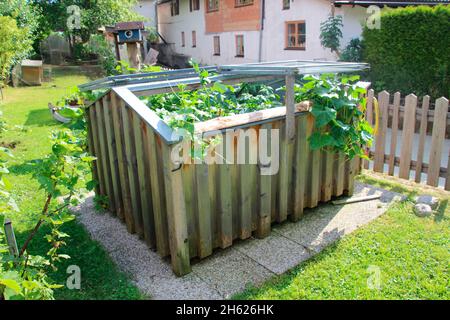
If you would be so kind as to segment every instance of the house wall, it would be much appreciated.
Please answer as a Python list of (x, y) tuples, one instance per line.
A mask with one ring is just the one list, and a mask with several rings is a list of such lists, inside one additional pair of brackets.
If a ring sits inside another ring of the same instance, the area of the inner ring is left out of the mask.
[(134, 6), (134, 11), (141, 15), (145, 17), (148, 21), (145, 21), (145, 26), (154, 27), (156, 28), (156, 0), (139, 0), (135, 7)]
[[(278, 60), (309, 59), (320, 59), (335, 60), (336, 58), (330, 50), (325, 50), (320, 43), (320, 23), (327, 18), (331, 10), (330, 1), (326, 0), (299, 0), (291, 1), (290, 5), (290, 9), (283, 10), (281, 0), (266, 0), (266, 17), (264, 26), (263, 47), (263, 61)], [(298, 20), (304, 20), (306, 24), (306, 43), (305, 50), (285, 50), (286, 41), (285, 27), (285, 21), (295, 21)]]
[[(165, 3), (158, 5), (158, 11), (159, 31), (167, 42), (170, 43), (174, 52), (190, 56), (196, 61), (204, 65), (255, 62), (258, 60), (258, 51), (254, 48), (258, 48), (259, 38), (259, 31), (236, 31), (214, 32), (206, 32), (206, 16), (212, 13), (206, 13), (206, 1), (200, 1), (200, 10), (191, 12), (189, 9), (189, 0), (180, 0), (180, 15), (171, 16), (170, 3)], [(245, 57), (236, 57), (235, 35), (244, 35)], [(221, 56), (214, 56), (214, 44), (213, 39), (215, 35), (220, 35)], [(196, 30), (197, 45), (194, 49), (192, 46), (192, 31)], [(228, 24), (223, 28), (239, 30), (240, 28), (236, 23), (236, 17), (233, 28)], [(182, 48), (181, 35), (182, 30), (185, 32), (186, 45)], [(249, 7), (236, 8), (235, 10), (242, 9)]]
[[(260, 27), (261, 6), (262, 0), (255, 0), (253, 5), (235, 8), (234, 6), (235, 0), (221, 0), (218, 12), (206, 12), (206, 0), (200, 0), (200, 10), (189, 12), (189, 0), (180, 0), (180, 15), (171, 16), (170, 3), (165, 3), (158, 5), (159, 30), (166, 41), (170, 43), (173, 51), (177, 53), (187, 55), (203, 65), (228, 64), (258, 62), (261, 32)], [(282, 6), (283, 0), (265, 0), (265, 12), (264, 29), (262, 33), (262, 45), (261, 60), (265, 61), (302, 59), (309, 60), (336, 60), (336, 56), (329, 50), (322, 47), (320, 43), (320, 23), (326, 19), (330, 13), (331, 9), (329, 0), (299, 0), (291, 1), (290, 9), (283, 10)], [(367, 18), (366, 7), (337, 7), (335, 13), (343, 15), (344, 21), (344, 37), (342, 45), (346, 45), (352, 38), (361, 36), (361, 23)], [(306, 26), (306, 43), (305, 50), (297, 50), (285, 49), (286, 41), (286, 30), (285, 21), (305, 20)], [(245, 57), (236, 57), (236, 35), (244, 35)], [(221, 56), (214, 56), (213, 36), (220, 36)], [(197, 48), (192, 48), (192, 30), (196, 30), (197, 40)], [(181, 31), (185, 31), (186, 47), (181, 46)]]

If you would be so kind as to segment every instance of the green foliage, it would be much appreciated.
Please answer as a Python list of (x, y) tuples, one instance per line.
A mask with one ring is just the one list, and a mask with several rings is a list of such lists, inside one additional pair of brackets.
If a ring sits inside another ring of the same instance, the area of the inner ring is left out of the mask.
[[(207, 142), (198, 140), (194, 133), (194, 123), (208, 120), (219, 117), (245, 113), (274, 107), (281, 106), (280, 98), (275, 92), (273, 88), (264, 85), (252, 84), (242, 84), (236, 88), (218, 81), (213, 83), (210, 79), (210, 74), (207, 70), (200, 68), (198, 64), (193, 63), (193, 66), (199, 75), (200, 79), (200, 88), (196, 90), (187, 90), (185, 85), (179, 85), (179, 92), (155, 95), (141, 98), (146, 104), (160, 116), (171, 127), (185, 133), (188, 133), (190, 138), (201, 145), (206, 146)], [(193, 157), (202, 157), (198, 153)]]
[(340, 40), (343, 37), (341, 29), (343, 28), (342, 16), (338, 15), (336, 16), (330, 15), (327, 20), (323, 21), (320, 25), (320, 35), (321, 45), (325, 48), (329, 48), (332, 52), (336, 52), (339, 56)]
[[(80, 123), (83, 113), (71, 109), (73, 120), (70, 125), (71, 129), (65, 129), (54, 132), (51, 137), (52, 143), (51, 153), (42, 159), (32, 161), (30, 168), (33, 173), (33, 178), (39, 183), (39, 189), (43, 190), (45, 195), (45, 201), (41, 212), (34, 228), (29, 234), (21, 248), (18, 256), (11, 255), (6, 245), (4, 234), (0, 233), (0, 299), (53, 299), (53, 290), (62, 286), (51, 283), (47, 275), (51, 270), (56, 270), (56, 264), (70, 257), (66, 254), (59, 253), (60, 248), (65, 245), (69, 235), (61, 230), (61, 226), (75, 218), (68, 210), (69, 206), (76, 205), (82, 196), (84, 190), (80, 186), (89, 172), (89, 164), (95, 159), (85, 152), (86, 136), (84, 127)], [(2, 175), (8, 172), (3, 158), (0, 163), (0, 226), (3, 226), (4, 215), (14, 210), (18, 210), (9, 192), (10, 185)], [(44, 237), (50, 245), (45, 257), (38, 255), (30, 255), (28, 247), (40, 228), (44, 224), (48, 226), (49, 230)], [(1, 148), (0, 155), (8, 154), (7, 149)], [(85, 185), (94, 185), (89, 182)]]
[[(27, 0), (2, 0), (0, 3), (0, 16), (8, 16), (16, 20), (17, 26), (21, 29), (26, 28), (27, 32), (27, 39), (32, 43), (42, 37), (41, 33), (39, 31), (39, 22), (43, 15), (40, 9), (32, 4), (32, 2)], [(22, 56), (29, 52), (19, 52)], [(39, 49), (38, 46), (34, 46), (34, 50)], [(19, 57), (16, 59), (19, 60)]]
[(363, 37), (365, 45), (364, 58), (371, 66), (370, 78), (372, 82), (382, 84), (383, 89), (393, 92), (398, 91), (408, 94), (413, 92), (417, 95), (429, 95), (435, 98), (442, 96), (450, 97), (450, 43), (448, 39), (450, 32), (450, 6), (437, 6), (435, 7), (423, 6), (400, 8), (381, 13), (381, 28), (372, 30), (365, 28), (363, 32)]
[(16, 20), (8, 16), (0, 16), (0, 84), (6, 80), (10, 72), (10, 68), (16, 63), (22, 60), (26, 54), (31, 50), (31, 42), (28, 37), (29, 31), (27, 27), (18, 27)]
[[(92, 34), (96, 33), (98, 28), (107, 25), (113, 25), (118, 22), (132, 21), (137, 20), (146, 20), (142, 16), (138, 15), (133, 9), (138, 0), (99, 0), (95, 1), (87, 0), (56, 0), (52, 1), (44, 0), (34, 0), (35, 5), (39, 7), (42, 11), (46, 13), (41, 21), (40, 25), (44, 32), (49, 32), (53, 30), (64, 30), (65, 34), (69, 34), (81, 37), (83, 43), (87, 42)], [(69, 16), (67, 12), (67, 8), (73, 5), (77, 5), (80, 9), (81, 25), (79, 30), (68, 30), (67, 23)]]
[(86, 46), (86, 52), (97, 56), (102, 67), (104, 71), (108, 76), (114, 74), (116, 63), (116, 59), (111, 47), (106, 40), (103, 35), (93, 35), (90, 39)]
[(361, 62), (363, 59), (363, 42), (358, 38), (353, 38), (345, 48), (342, 52), (339, 60), (341, 61), (350, 62)]
[(311, 101), (313, 105), (311, 111), (315, 119), (314, 131), (309, 140), (312, 149), (325, 149), (331, 151), (343, 152), (350, 159), (356, 156), (366, 158), (363, 147), (372, 144), (372, 128), (364, 118), (364, 112), (366, 100), (363, 96), (366, 92), (365, 88), (359, 86), (355, 83), (359, 80), (359, 76), (345, 77), (341, 78), (335, 75), (329, 75), (325, 74), (320, 76), (305, 76), (303, 80), (304, 84), (295, 86), (296, 98), (296, 102), (307, 101)]

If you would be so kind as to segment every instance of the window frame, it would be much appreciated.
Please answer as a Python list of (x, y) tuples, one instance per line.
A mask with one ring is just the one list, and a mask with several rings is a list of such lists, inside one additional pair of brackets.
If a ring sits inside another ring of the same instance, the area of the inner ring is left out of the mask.
[[(200, 9), (200, 0), (189, 0), (190, 12), (197, 11), (201, 10)], [(194, 4), (197, 4), (197, 8), (195, 8)]]
[(286, 0), (282, 0), (282, 10), (289, 10), (290, 8), (291, 0), (287, 0), (287, 4), (286, 6), (286, 2), (285, 4)]
[(186, 42), (185, 41), (185, 33), (183, 30), (181, 33), (181, 47), (185, 47)]
[[(235, 0), (235, 8), (249, 6), (254, 4), (254, 0)], [(248, 3), (240, 3), (240, 1), (252, 1)]]
[[(180, 5), (179, 0), (171, 0), (170, 7), (171, 5), (171, 17), (176, 16), (180, 14)], [(175, 13), (175, 8), (177, 9)]]
[[(236, 53), (235, 57), (240, 58), (246, 57), (245, 56), (245, 48), (244, 35), (242, 34), (238, 34), (240, 35), (235, 35), (235, 41)], [(239, 42), (238, 39), (241, 38), (242, 38), (242, 53), (241, 55), (238, 51), (239, 45), (238, 47)]]
[(219, 11), (220, 7), (220, 1), (218, 0), (211, 0), (213, 1), (218, 4), (217, 5), (215, 8), (210, 8), (209, 3), (210, 5), (210, 0), (205, 0), (206, 2), (206, 13), (216, 12)]
[(196, 32), (194, 29), (191, 33), (192, 48), (196, 48), (197, 46), (197, 41)]
[[(298, 20), (294, 21), (286, 21), (285, 24), (285, 50), (302, 50), (302, 51), (306, 50), (306, 34), (307, 36), (306, 29), (306, 21), (304, 20)], [(289, 46), (289, 25), (295, 24), (295, 40), (297, 44), (298, 38), (298, 37), (302, 35), (305, 37), (305, 41), (303, 46)], [(300, 33), (298, 29), (298, 24), (303, 24), (305, 29), (305, 33)]]
[[(213, 46), (214, 56), (219, 56), (221, 55), (220, 40), (220, 36), (218, 35), (214, 36), (213, 37)], [(217, 47), (216, 44), (216, 39), (217, 41)]]

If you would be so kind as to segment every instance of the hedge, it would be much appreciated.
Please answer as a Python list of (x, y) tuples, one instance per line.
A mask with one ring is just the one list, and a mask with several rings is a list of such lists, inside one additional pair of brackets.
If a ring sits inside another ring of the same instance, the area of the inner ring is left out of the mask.
[(450, 97), (450, 6), (441, 5), (434, 7), (424, 6), (410, 7), (388, 10), (381, 13), (381, 29), (370, 30), (366, 27), (363, 31), (364, 47), (363, 55), (366, 62), (370, 63), (371, 67), (370, 77), (376, 89), (388, 90), (392, 92), (399, 91), (405, 94), (414, 93), (419, 96), (428, 94), (434, 98), (442, 96)]

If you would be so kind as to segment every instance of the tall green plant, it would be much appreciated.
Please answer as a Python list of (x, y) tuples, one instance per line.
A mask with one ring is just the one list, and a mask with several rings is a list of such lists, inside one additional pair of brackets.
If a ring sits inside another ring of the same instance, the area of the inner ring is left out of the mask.
[[(90, 171), (89, 164), (95, 159), (86, 153), (86, 135), (82, 119), (82, 111), (73, 111), (74, 120), (69, 128), (53, 132), (51, 138), (52, 144), (51, 153), (42, 159), (31, 162), (33, 169), (33, 178), (37, 180), (45, 195), (41, 211), (35, 225), (20, 248), (18, 256), (11, 255), (7, 248), (4, 235), (0, 231), (0, 299), (53, 299), (53, 290), (62, 286), (51, 282), (47, 275), (49, 271), (57, 268), (57, 264), (62, 259), (69, 259), (68, 255), (60, 253), (60, 249), (66, 244), (64, 240), (70, 236), (61, 230), (61, 226), (75, 217), (69, 212), (69, 206), (77, 204), (82, 197), (85, 178)], [(6, 190), (8, 185), (2, 174), (8, 172), (3, 163), (0, 175), (0, 206), (2, 210), (0, 216), (0, 225), (3, 226), (5, 214), (12, 215), (11, 210), (17, 208), (11, 200), (11, 196)], [(49, 226), (50, 231), (44, 235), (49, 244), (49, 249), (46, 256), (32, 255), (29, 251), (29, 245), (37, 235), (39, 230), (45, 223)], [(91, 189), (96, 185), (92, 180), (86, 183), (87, 189)], [(0, 152), (4, 152), (3, 148)]]
[(364, 151), (364, 146), (370, 146), (373, 140), (372, 133), (372, 128), (365, 119), (364, 112), (366, 104), (366, 99), (364, 96), (366, 89), (358, 85), (359, 76), (341, 77), (330, 74), (326, 74), (319, 76), (308, 75), (303, 78), (304, 83), (295, 86), (296, 102), (312, 101), (312, 108), (311, 112), (315, 119), (314, 131), (309, 140), (312, 150), (323, 149), (330, 151), (342, 152), (350, 159), (356, 156), (368, 158)]
[(320, 35), (321, 45), (325, 48), (327, 48), (334, 52), (339, 56), (340, 54), (340, 41), (343, 37), (342, 32), (343, 23), (342, 21), (343, 17), (339, 15), (333, 16), (335, 15), (330, 15), (327, 19), (320, 24)]
[(6, 81), (10, 72), (10, 68), (16, 63), (20, 61), (30, 51), (32, 42), (28, 37), (28, 27), (18, 27), (16, 20), (8, 16), (0, 16), (0, 84)]

